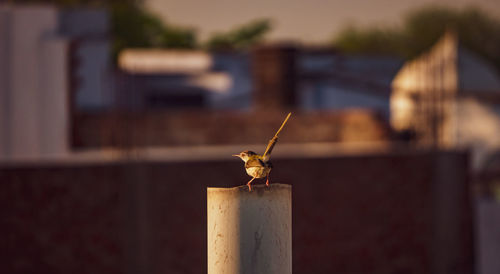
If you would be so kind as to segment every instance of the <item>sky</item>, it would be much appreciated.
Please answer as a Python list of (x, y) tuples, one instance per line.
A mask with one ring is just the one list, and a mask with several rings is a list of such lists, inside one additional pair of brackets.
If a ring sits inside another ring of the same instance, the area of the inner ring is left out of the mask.
[(500, 17), (500, 0), (361, 0), (254, 0), (250, 1), (238, 0), (144, 0), (148, 9), (158, 15), (168, 23), (196, 28), (199, 37), (203, 40), (213, 33), (227, 31), (235, 27), (260, 18), (270, 18), (273, 23), (273, 29), (267, 40), (280, 41), (298, 40), (306, 44), (314, 44), (329, 41), (340, 30), (347, 25), (372, 26), (376, 25), (389, 26), (399, 24), (404, 14), (413, 9), (432, 3), (456, 7), (463, 7), (474, 5), (479, 7), (496, 17)]

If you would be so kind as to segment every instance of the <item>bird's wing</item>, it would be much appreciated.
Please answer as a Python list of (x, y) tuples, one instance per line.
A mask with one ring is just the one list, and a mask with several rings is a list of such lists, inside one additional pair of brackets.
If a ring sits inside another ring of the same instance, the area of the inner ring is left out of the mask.
[(247, 161), (245, 165), (245, 168), (254, 167), (264, 167), (265, 165), (265, 164), (262, 160), (258, 158), (254, 158)]

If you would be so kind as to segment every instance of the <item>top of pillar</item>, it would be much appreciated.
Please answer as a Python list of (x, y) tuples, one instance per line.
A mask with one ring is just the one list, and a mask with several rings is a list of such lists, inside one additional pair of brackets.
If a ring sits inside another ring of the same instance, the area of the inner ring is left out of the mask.
[(283, 190), (287, 190), (291, 191), (292, 187), (291, 185), (285, 184), (281, 184), (277, 183), (275, 184), (270, 184), (270, 186), (269, 187), (263, 184), (256, 185), (252, 185), (252, 190), (253, 191), (249, 192), (248, 187), (247, 185), (243, 185), (235, 187), (207, 187), (207, 192), (213, 193), (218, 192), (239, 192), (255, 193), (260, 194), (267, 191), (271, 192), (276, 191)]

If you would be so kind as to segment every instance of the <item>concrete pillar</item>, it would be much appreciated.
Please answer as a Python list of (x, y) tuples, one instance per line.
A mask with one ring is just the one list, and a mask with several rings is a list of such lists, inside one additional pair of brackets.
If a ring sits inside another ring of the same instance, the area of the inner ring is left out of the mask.
[(207, 192), (208, 274), (291, 274), (292, 270), (292, 243), (291, 210), (291, 186), (282, 184), (271, 184), (269, 188), (264, 185), (255, 185), (250, 193), (246, 186), (230, 188), (208, 188)]

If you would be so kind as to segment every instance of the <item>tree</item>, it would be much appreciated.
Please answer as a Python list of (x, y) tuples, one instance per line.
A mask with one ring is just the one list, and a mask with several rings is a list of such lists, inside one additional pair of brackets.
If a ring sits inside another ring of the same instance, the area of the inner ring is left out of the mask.
[(159, 18), (144, 10), (133, 6), (116, 4), (111, 9), (112, 32), (113, 38), (113, 51), (116, 55), (123, 48), (134, 47), (177, 48), (195, 48), (197, 45), (195, 31), (188, 28), (183, 28), (165, 24)]
[(392, 55), (405, 55), (400, 44), (402, 40), (399, 33), (395, 30), (391, 30), (378, 28), (364, 29), (360, 29), (353, 26), (348, 26), (341, 31), (337, 36), (334, 42), (335, 47), (336, 47), (347, 53), (383, 54)]
[(460, 10), (443, 7), (429, 6), (409, 12), (404, 21), (402, 27), (393, 29), (389, 28), (374, 28), (362, 29), (354, 27), (347, 27), (334, 38), (333, 45), (341, 50), (350, 53), (388, 54), (411, 59), (426, 50), (442, 36), (446, 29), (453, 29), (457, 34), (462, 44), (490, 61), (500, 69), (500, 33), (500, 19), (492, 17), (479, 9), (471, 7)]
[(247, 49), (250, 47), (263, 40), (264, 36), (271, 30), (271, 22), (267, 19), (260, 19), (251, 22), (242, 26), (236, 28), (228, 32), (224, 33), (218, 33), (212, 36), (206, 43), (206, 47), (211, 50), (238, 50)]

